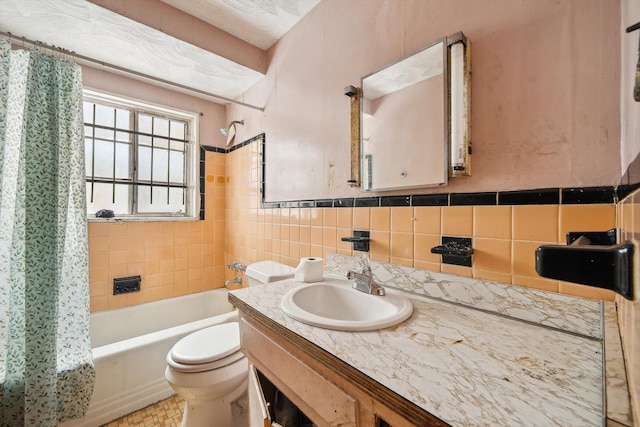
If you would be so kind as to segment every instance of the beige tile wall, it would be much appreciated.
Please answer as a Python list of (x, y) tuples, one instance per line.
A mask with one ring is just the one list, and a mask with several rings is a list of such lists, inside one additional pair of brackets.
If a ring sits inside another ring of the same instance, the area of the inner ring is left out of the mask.
[[(541, 278), (535, 273), (533, 251), (541, 244), (563, 242), (567, 230), (602, 230), (614, 227), (616, 223), (615, 205), (570, 205), (337, 208), (297, 208), (259, 209), (259, 179), (257, 142), (227, 154), (207, 152), (205, 172), (206, 220), (190, 222), (162, 222), (90, 223), (89, 229), (91, 309), (95, 312), (219, 287), (236, 273), (225, 268), (226, 263), (236, 260), (245, 264), (269, 258), (294, 266), (302, 256), (325, 257), (329, 251), (352, 255), (351, 244), (340, 241), (341, 237), (350, 236), (353, 229), (371, 229), (371, 259), (469, 276), (595, 298), (613, 299), (613, 292)], [(441, 264), (440, 255), (430, 254), (430, 248), (439, 244), (442, 235), (472, 236), (474, 240), (474, 266), (470, 268)], [(112, 291), (113, 277), (142, 275), (142, 292), (113, 296)]]
[[(535, 271), (534, 249), (543, 244), (564, 243), (566, 231), (606, 230), (616, 226), (616, 205), (455, 206), (439, 207), (408, 207), (302, 208), (259, 209), (258, 146), (254, 143), (227, 155), (226, 219), (226, 262), (237, 261), (245, 264), (269, 258), (295, 267), (300, 257), (313, 256), (324, 257), (330, 251), (352, 256), (351, 244), (340, 241), (341, 237), (351, 236), (353, 229), (371, 230), (371, 244), (370, 257), (375, 260), (537, 288), (561, 293), (611, 300), (615, 297), (612, 291), (540, 278)], [(474, 255), (472, 268), (442, 264), (440, 255), (430, 254), (430, 248), (440, 244), (441, 235), (473, 236)]]
[[(224, 284), (225, 175), (225, 154), (206, 151), (205, 182), (205, 204), (206, 216), (204, 221), (174, 222), (95, 222), (89, 223), (90, 290), (91, 312), (122, 307), (220, 287)], [(113, 278), (140, 275), (142, 279), (140, 292), (112, 296)]]
[[(624, 352), (635, 424), (640, 426), (640, 301), (631, 302), (619, 296), (616, 296), (620, 329)], [(618, 206), (618, 213), (620, 220), (620, 225), (625, 240), (633, 240), (636, 244), (636, 252), (640, 247), (638, 243), (640, 239), (640, 189), (623, 201)], [(640, 288), (640, 254), (635, 254), (634, 264), (635, 268), (636, 294)]]

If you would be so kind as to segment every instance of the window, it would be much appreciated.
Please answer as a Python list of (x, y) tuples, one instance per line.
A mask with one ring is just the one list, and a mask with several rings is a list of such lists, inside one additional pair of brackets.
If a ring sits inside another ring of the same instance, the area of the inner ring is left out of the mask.
[(157, 217), (195, 217), (197, 210), (196, 170), (198, 149), (197, 132), (197, 115), (91, 91), (85, 89), (83, 106), (87, 196), (87, 208), (90, 218), (101, 209), (114, 210), (115, 217), (127, 219)]

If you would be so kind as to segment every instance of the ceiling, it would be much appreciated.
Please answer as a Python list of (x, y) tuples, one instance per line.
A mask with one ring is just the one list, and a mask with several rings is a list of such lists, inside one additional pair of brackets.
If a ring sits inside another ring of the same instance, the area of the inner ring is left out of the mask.
[[(201, 93), (207, 93), (230, 99), (236, 99), (263, 77), (262, 73), (238, 63), (85, 0), (0, 0), (0, 31), (63, 48), (89, 58), (196, 90), (192, 95), (208, 98)], [(321, 0), (160, 0), (165, 3), (227, 32), (263, 50), (268, 49), (314, 7)]]
[(263, 50), (268, 49), (288, 31), (321, 0), (162, 0), (163, 2), (194, 16), (239, 38)]

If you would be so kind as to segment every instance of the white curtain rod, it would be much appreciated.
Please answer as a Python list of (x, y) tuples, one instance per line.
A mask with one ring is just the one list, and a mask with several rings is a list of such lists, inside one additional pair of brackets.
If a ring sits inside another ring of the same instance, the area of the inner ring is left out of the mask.
[(228, 98), (167, 80), (142, 73), (119, 66), (101, 61), (58, 47), (47, 44), (43, 42), (31, 40), (24, 37), (17, 36), (10, 33), (0, 31), (0, 35), (4, 36), (10, 39), (13, 44), (25, 47), (38, 47), (56, 52), (75, 59), (77, 63), (102, 70), (111, 72), (173, 90), (207, 100), (214, 100), (237, 105), (253, 109), (264, 112), (264, 108)]

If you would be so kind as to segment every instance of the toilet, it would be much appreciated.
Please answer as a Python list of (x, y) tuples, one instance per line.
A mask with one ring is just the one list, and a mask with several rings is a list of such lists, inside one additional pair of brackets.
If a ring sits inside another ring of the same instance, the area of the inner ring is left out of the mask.
[[(185, 400), (185, 405), (181, 427), (232, 427), (233, 423), (232, 403), (245, 394), (247, 388), (248, 372), (248, 361), (240, 349), (239, 322), (230, 322), (199, 330), (179, 340), (167, 354), (167, 367), (165, 371), (165, 377), (175, 392)], [(294, 277), (295, 269), (273, 261), (262, 261), (248, 266), (246, 270), (249, 286), (259, 285)]]

